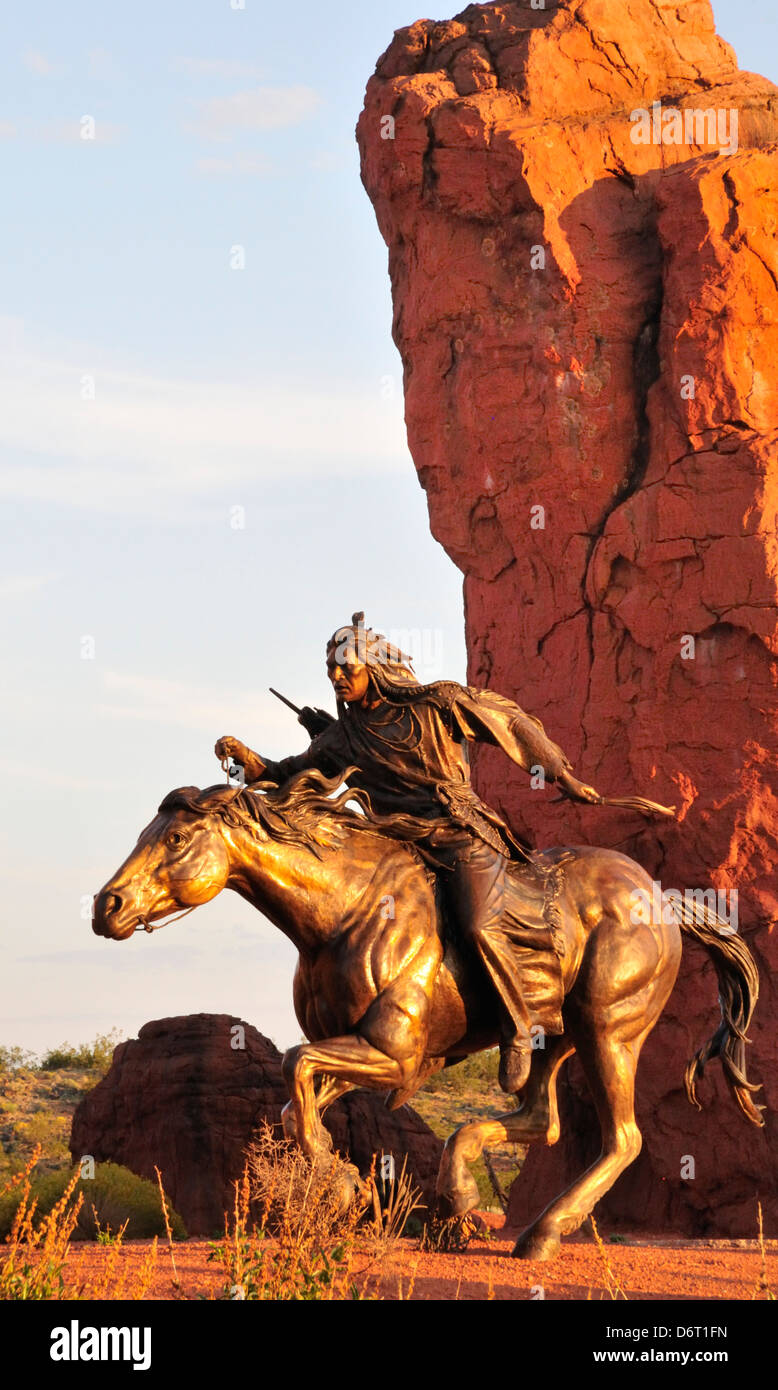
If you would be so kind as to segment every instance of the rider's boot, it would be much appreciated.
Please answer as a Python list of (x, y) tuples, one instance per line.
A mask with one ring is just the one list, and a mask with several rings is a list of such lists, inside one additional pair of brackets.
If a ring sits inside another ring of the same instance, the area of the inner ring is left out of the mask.
[(532, 1058), (532, 1045), (530, 1033), (525, 1027), (509, 1036), (503, 1036), (500, 1046), (500, 1060), (498, 1078), (501, 1089), (509, 1094), (516, 1094), (523, 1089), (528, 1080)]

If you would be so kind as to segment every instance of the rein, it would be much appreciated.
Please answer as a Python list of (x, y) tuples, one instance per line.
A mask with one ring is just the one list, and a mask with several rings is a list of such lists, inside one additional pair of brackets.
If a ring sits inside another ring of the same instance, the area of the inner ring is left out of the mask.
[(139, 920), (140, 925), (136, 926), (135, 931), (144, 931), (150, 933), (159, 928), (181, 919), (193, 911), (197, 903), (174, 916), (152, 923), (147, 922), (145, 917), (141, 916)]

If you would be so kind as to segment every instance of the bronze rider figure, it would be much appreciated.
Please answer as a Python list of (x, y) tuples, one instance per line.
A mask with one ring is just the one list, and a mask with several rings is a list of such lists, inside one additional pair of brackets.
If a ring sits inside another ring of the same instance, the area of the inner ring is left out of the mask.
[[(217, 740), (215, 753), (243, 765), (247, 785), (259, 781), (281, 784), (300, 770), (316, 768), (328, 776), (351, 769), (347, 782), (366, 793), (375, 812), (402, 824), (406, 839), (409, 824), (414, 824), (413, 842), (438, 873), (447, 922), (474, 945), (500, 1003), (500, 1085), (508, 1094), (520, 1091), (526, 1083), (532, 1055), (530, 1021), (509, 943), (500, 928), (507, 871), (511, 860), (531, 860), (531, 855), (497, 813), (479, 799), (472, 785), (463, 743), (476, 741), (496, 745), (528, 773), (543, 771), (545, 780), (576, 801), (601, 804), (607, 799), (575, 777), (562, 749), (548, 738), (540, 722), (504, 696), (449, 681), (421, 684), (412, 671), (411, 660), (379, 634), (364, 627), (364, 613), (354, 613), (352, 624), (337, 629), (326, 645), (327, 670), (337, 698), (337, 719), (306, 707), (299, 720), (314, 737), (305, 753), (275, 761), (255, 752), (230, 735)], [(665, 810), (638, 797), (615, 803), (651, 812)]]

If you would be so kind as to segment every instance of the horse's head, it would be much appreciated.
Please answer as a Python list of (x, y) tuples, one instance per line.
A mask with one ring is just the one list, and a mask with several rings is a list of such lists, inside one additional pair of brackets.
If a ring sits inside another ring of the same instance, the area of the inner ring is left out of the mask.
[(165, 797), (154, 819), (141, 834), (135, 848), (94, 899), (93, 929), (96, 934), (118, 940), (127, 939), (140, 926), (144, 927), (178, 910), (191, 908), (212, 900), (225, 886), (230, 872), (230, 858), (223, 834), (223, 815), (240, 789), (222, 785), (204, 790), (194, 787), (177, 788)]

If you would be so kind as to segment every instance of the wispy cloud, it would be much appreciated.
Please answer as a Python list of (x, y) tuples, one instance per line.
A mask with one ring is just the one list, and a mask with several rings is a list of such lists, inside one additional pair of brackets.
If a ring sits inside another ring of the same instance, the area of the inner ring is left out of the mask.
[(318, 172), (334, 172), (348, 167), (349, 162), (345, 154), (332, 151), (321, 151), (310, 159), (310, 167)]
[(10, 782), (22, 781), (39, 783), (71, 790), (120, 790), (122, 786), (121, 780), (111, 780), (80, 776), (58, 771), (49, 766), (37, 766), (29, 759), (23, 762), (0, 758), (0, 775)]
[(4, 578), (0, 577), (0, 599), (14, 597), (39, 590), (52, 581), (57, 576), (47, 573), (45, 574), (8, 576)]
[(118, 70), (112, 55), (106, 50), (99, 47), (88, 50), (87, 56), (87, 67), (88, 75), (92, 80), (105, 81), (115, 80), (118, 75)]
[(195, 120), (186, 128), (209, 138), (223, 139), (240, 130), (271, 130), (298, 124), (309, 118), (322, 102), (319, 94), (310, 87), (299, 85), (287, 87), (260, 87), (197, 103), (198, 110)]
[(264, 176), (273, 171), (274, 166), (271, 160), (262, 154), (256, 155), (236, 154), (224, 158), (214, 157), (204, 157), (197, 160), (195, 166), (197, 172), (206, 176), (220, 176), (237, 175)]
[(123, 133), (124, 128), (85, 113), (77, 117), (50, 122), (34, 128), (33, 133), (38, 140), (48, 143), (95, 145), (115, 144)]
[(0, 138), (11, 138), (17, 134), (17, 128), (13, 122), (4, 121), (0, 121)]
[(104, 360), (104, 351), (71, 344), (43, 345), (31, 340), (18, 320), (0, 319), (0, 448), (7, 451), (0, 477), (0, 494), (108, 511), (160, 509), (174, 519), (181, 510), (182, 493), (192, 505), (209, 493), (223, 497), (228, 488), (230, 505), (242, 502), (238, 484), (285, 476), (369, 474), (408, 466), (401, 400), (382, 401), (378, 384), (316, 378), (310, 382), (260, 376), (239, 381), (178, 379), (142, 374), (119, 364), (97, 369), (92, 362)]
[[(102, 686), (106, 698), (96, 706), (99, 716), (120, 720), (139, 720), (207, 732), (212, 739), (229, 732), (238, 737), (249, 738), (252, 730), (261, 729), (264, 736), (276, 732), (288, 736), (295, 720), (264, 691), (237, 691), (231, 686), (197, 686), (190, 683), (110, 670), (102, 673)], [(214, 782), (221, 777), (218, 763), (214, 756)]]
[(264, 74), (263, 70), (256, 64), (243, 60), (220, 58), (200, 58), (188, 56), (180, 56), (173, 59), (171, 67), (173, 71), (182, 72), (188, 76), (196, 78), (220, 78), (225, 79), (248, 78), (261, 78)]
[(60, 66), (49, 59), (41, 51), (29, 49), (25, 52), (23, 61), (26, 68), (37, 76), (50, 76), (57, 75), (61, 70)]

